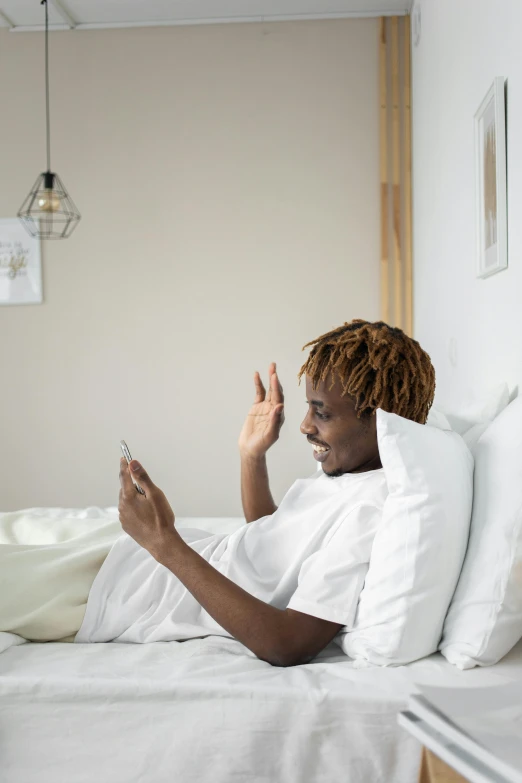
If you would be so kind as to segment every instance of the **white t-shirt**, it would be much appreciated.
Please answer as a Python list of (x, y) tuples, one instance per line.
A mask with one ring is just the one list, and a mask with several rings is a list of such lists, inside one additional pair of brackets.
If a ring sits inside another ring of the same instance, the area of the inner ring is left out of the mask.
[[(180, 536), (212, 566), (252, 595), (277, 608), (289, 608), (350, 627), (353, 621), (358, 600), (368, 568), (373, 539), (381, 519), (387, 488), (384, 471), (379, 470), (330, 478), (321, 471), (310, 478), (296, 481), (285, 496), (276, 512), (245, 525), (231, 534), (212, 534), (198, 529), (179, 529)], [(75, 639), (77, 643), (115, 641), (137, 643), (176, 640), (212, 635), (231, 636), (202, 607), (174, 574), (155, 560), (149, 552), (124, 533), (114, 544), (96, 577), (90, 591), (83, 623)]]

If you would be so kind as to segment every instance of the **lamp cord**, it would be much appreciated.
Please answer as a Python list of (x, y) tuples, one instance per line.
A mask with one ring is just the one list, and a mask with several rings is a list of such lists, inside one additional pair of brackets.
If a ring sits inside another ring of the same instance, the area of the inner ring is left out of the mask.
[(49, 94), (49, 65), (48, 42), (48, 5), (47, 0), (41, 0), (41, 4), (45, 6), (45, 68), (46, 90), (46, 118), (47, 140), (47, 169), (49, 173), (51, 171), (50, 156), (50, 117)]

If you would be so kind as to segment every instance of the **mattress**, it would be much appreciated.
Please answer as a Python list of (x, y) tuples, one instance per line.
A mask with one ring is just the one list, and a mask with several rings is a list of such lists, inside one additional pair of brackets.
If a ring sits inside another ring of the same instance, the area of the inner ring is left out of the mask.
[[(4, 783), (45, 783), (49, 781), (131, 783), (232, 783), (330, 783), (343, 780), (352, 783), (415, 783), (421, 751), (417, 741), (398, 726), (397, 716), (417, 684), (486, 687), (520, 679), (522, 672), (522, 645), (518, 645), (503, 661), (491, 668), (457, 671), (438, 654), (408, 666), (389, 668), (358, 668), (333, 642), (311, 664), (280, 669), (258, 659), (247, 648), (231, 638), (210, 636), (193, 640), (142, 645), (29, 643), (9, 647), (0, 656), (0, 780)], [(242, 520), (220, 524), (214, 521), (183, 520), (183, 525), (220, 529), (240, 524)]]

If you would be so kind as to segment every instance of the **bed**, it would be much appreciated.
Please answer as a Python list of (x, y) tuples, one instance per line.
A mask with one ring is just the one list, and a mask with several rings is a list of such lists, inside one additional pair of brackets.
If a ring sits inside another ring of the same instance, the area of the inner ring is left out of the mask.
[[(437, 654), (407, 666), (384, 668), (358, 668), (333, 642), (311, 663), (294, 668), (276, 668), (258, 659), (239, 642), (225, 637), (210, 636), (198, 639), (145, 645), (105, 644), (26, 643), (12, 646), (0, 653), (0, 780), (4, 783), (92, 783), (98, 781), (116, 783), (211, 783), (334, 783), (414, 783), (417, 779), (421, 750), (415, 739), (397, 725), (397, 713), (405, 707), (409, 693), (419, 684), (485, 687), (520, 679), (522, 672), (522, 642), (496, 666), (460, 672)], [(178, 519), (178, 526), (230, 532), (244, 522), (240, 519), (195, 519)]]

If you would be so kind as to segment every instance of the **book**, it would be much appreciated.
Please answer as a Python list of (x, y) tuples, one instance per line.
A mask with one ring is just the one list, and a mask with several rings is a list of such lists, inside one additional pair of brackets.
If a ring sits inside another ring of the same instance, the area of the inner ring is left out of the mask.
[(522, 783), (522, 683), (511, 683), (504, 685), (479, 688), (451, 688), (418, 686), (419, 693), (411, 694), (407, 711), (401, 713), (400, 723), (455, 769), (478, 783), (482, 781), (500, 783)]

